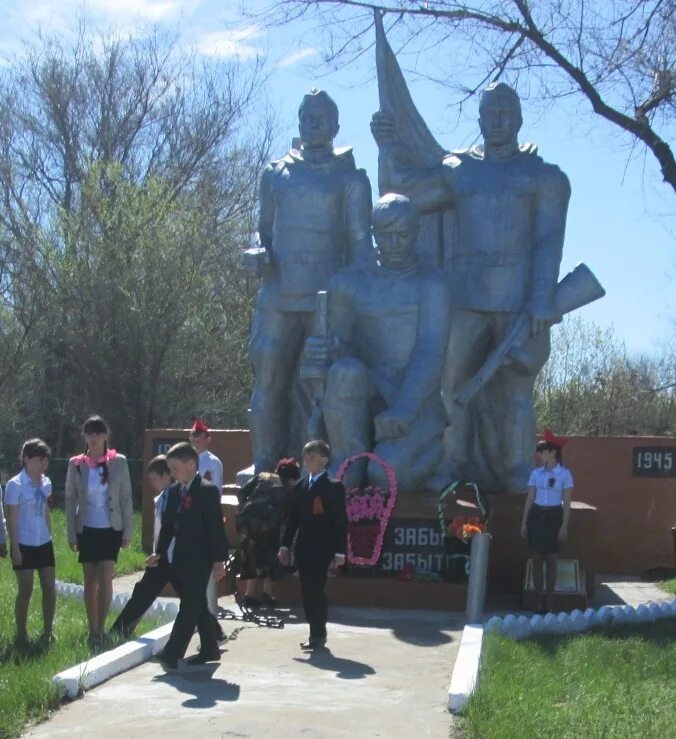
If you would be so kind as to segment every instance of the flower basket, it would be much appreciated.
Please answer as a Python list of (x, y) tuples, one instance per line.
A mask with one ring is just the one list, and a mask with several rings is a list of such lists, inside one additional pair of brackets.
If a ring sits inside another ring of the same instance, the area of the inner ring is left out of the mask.
[(383, 460), (373, 453), (361, 453), (345, 460), (338, 471), (337, 478), (342, 480), (349, 466), (357, 460), (368, 459), (381, 465), (386, 473), (389, 488), (385, 491), (372, 485), (364, 488), (350, 488), (346, 490), (346, 509), (348, 524), (347, 547), (347, 559), (350, 564), (372, 566), (377, 564), (381, 554), (384, 536), (390, 516), (396, 502), (397, 491), (395, 471)]
[[(465, 582), (469, 574), (471, 540), (475, 533), (486, 532), (486, 522), (488, 518), (488, 501), (484, 494), (480, 492), (475, 483), (458, 481), (448, 485), (441, 491), (438, 503), (438, 516), (446, 554), (446, 564), (442, 572), (444, 579), (454, 582)], [(457, 516), (450, 521), (446, 521), (445, 510), (445, 504), (449, 499), (454, 500), (457, 495), (457, 490), (463, 487), (469, 487), (475, 493), (479, 516)]]

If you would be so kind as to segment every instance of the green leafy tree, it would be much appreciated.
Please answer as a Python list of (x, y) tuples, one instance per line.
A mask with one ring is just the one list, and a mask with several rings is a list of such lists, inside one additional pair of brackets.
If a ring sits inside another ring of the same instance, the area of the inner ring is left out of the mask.
[(184, 424), (196, 413), (206, 413), (215, 422), (243, 423), (250, 382), (248, 363), (240, 356), (248, 329), (253, 288), (238, 269), (238, 254), (254, 230), (255, 190), (271, 137), (270, 115), (257, 103), (264, 79), (259, 63), (249, 67), (202, 59), (157, 33), (141, 38), (109, 38), (92, 34), (82, 23), (73, 41), (43, 36), (5, 69), (0, 80), (0, 287), (4, 313), (0, 312), (0, 385), (3, 377), (3, 357), (16, 353), (5, 391), (10, 400), (4, 412), (11, 423), (0, 431), (0, 443), (12, 450), (22, 435), (40, 433), (52, 443), (58, 455), (69, 453), (79, 445), (78, 429), (84, 415), (96, 411), (109, 417), (118, 449), (140, 455), (144, 427), (170, 422)]
[(611, 329), (604, 329), (575, 317), (566, 320), (552, 332), (552, 351), (549, 360), (538, 377), (535, 390), (535, 400), (539, 429), (548, 426), (562, 433), (589, 435), (676, 435), (676, 355), (671, 341), (660, 355), (631, 357)]

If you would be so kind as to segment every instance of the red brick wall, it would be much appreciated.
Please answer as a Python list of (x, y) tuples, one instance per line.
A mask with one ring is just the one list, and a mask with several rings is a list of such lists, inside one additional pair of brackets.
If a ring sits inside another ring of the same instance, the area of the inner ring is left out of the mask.
[(575, 479), (574, 499), (595, 506), (598, 512), (597, 519), (596, 572), (635, 573), (658, 566), (671, 567), (676, 565), (671, 529), (676, 523), (676, 477), (664, 478), (632, 477), (633, 448), (638, 447), (676, 447), (676, 438), (654, 437), (571, 437), (564, 449), (564, 462), (571, 470)]
[[(671, 527), (676, 525), (676, 478), (645, 478), (632, 476), (632, 454), (634, 447), (676, 446), (676, 438), (652, 437), (571, 437), (564, 449), (564, 463), (571, 469), (575, 479), (574, 500), (596, 507), (596, 515), (586, 512), (583, 506), (571, 522), (572, 529), (576, 519), (580, 521), (578, 532), (571, 530), (571, 539), (564, 551), (567, 555), (580, 557), (592, 572), (632, 574), (657, 566), (672, 567), (676, 565)], [(525, 548), (518, 536), (522, 496), (509, 495), (500, 506), (494, 502), (494, 544), (494, 562), (502, 562), (503, 567), (491, 566), (501, 570), (511, 561), (516, 576), (517, 562), (525, 558)], [(236, 472), (252, 463), (248, 430), (214, 430), (211, 449), (224, 463), (224, 483), (233, 483)], [(394, 513), (395, 518), (415, 514), (436, 519), (436, 496), (424, 492), (419, 499), (420, 506), (411, 506), (413, 494), (403, 497)], [(187, 439), (188, 430), (147, 430), (144, 457), (146, 464), (152, 456), (154, 439)], [(152, 493), (146, 486), (144, 490), (144, 547), (150, 547), (152, 538)]]
[[(252, 458), (248, 430), (211, 430), (212, 439), (210, 449), (223, 462), (224, 484), (234, 483), (236, 472), (252, 463)], [(174, 441), (188, 440), (189, 430), (185, 429), (153, 429), (146, 431), (144, 446), (144, 469), (154, 454), (156, 440)], [(142, 544), (145, 550), (149, 552), (152, 547), (153, 521), (153, 500), (154, 494), (144, 477), (142, 510), (143, 526)]]

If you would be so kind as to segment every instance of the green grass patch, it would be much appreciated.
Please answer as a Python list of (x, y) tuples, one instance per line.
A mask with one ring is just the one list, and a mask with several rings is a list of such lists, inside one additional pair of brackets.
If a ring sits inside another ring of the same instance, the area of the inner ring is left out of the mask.
[(653, 623), (598, 629), (579, 635), (546, 635), (519, 642), (494, 634), (485, 635), (480, 685), (469, 702), (462, 723), (468, 736), (489, 739), (605, 738), (676, 737), (676, 618)]
[(668, 580), (658, 583), (660, 587), (669, 593), (676, 595), (676, 578)]
[[(69, 549), (66, 533), (66, 518), (64, 510), (54, 509), (51, 513), (51, 525), (54, 544), (56, 568), (56, 579), (66, 582), (83, 584), (83, 578), (82, 565), (78, 563), (78, 554)], [(128, 549), (121, 549), (115, 569), (116, 576), (132, 573), (143, 569), (147, 555), (143, 551), (141, 545), (141, 516), (140, 512), (134, 512), (134, 517), (132, 541)]]
[[(87, 643), (88, 627), (83, 601), (58, 596), (54, 626), (57, 643), (44, 650), (33, 640), (26, 648), (15, 645), (14, 601), (16, 596), (16, 580), (8, 558), (0, 561), (0, 739), (18, 736), (29, 722), (44, 720), (50, 710), (56, 708), (62, 699), (58, 689), (50, 680), (58, 672), (88, 659), (92, 655)], [(52, 526), (55, 545), (56, 569), (57, 578), (65, 581), (82, 583), (82, 567), (77, 562), (77, 555), (68, 549), (65, 532), (65, 514), (61, 511), (53, 511)], [(118, 575), (142, 568), (145, 557), (140, 548), (140, 514), (135, 514), (135, 539), (128, 550), (122, 550), (117, 569)], [(38, 578), (36, 573), (28, 623), (29, 634), (35, 639), (42, 632), (41, 592)], [(138, 634), (161, 625), (159, 619), (145, 619), (137, 628)], [(112, 611), (107, 622), (109, 626), (117, 615)]]

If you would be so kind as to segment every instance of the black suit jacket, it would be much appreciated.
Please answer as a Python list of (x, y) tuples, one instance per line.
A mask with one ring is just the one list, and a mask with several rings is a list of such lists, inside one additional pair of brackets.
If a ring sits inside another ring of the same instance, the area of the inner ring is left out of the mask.
[(174, 536), (176, 540), (172, 565), (178, 570), (189, 570), (195, 567), (210, 567), (213, 563), (225, 560), (227, 546), (221, 511), (220, 492), (214, 485), (204, 480), (198, 474), (192, 482), (185, 498), (181, 499), (180, 484), (175, 484), (169, 491), (169, 497), (158, 540), (157, 553), (166, 560), (167, 549)]
[(308, 491), (308, 480), (302, 480), (297, 484), (292, 496), (289, 515), (282, 544), (290, 548), (297, 531), (296, 556), (298, 560), (330, 561), (335, 553), (346, 553), (347, 519), (345, 505), (345, 491), (342, 483), (324, 474), (314, 484)]

